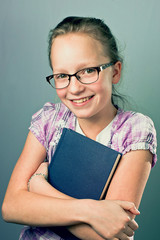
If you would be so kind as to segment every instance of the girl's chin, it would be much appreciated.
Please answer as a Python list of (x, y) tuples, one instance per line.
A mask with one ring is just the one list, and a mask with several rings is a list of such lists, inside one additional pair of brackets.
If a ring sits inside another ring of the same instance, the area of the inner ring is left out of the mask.
[(95, 116), (95, 112), (94, 109), (72, 109), (74, 108), (70, 109), (78, 119), (82, 119), (87, 120), (92, 119), (93, 116)]

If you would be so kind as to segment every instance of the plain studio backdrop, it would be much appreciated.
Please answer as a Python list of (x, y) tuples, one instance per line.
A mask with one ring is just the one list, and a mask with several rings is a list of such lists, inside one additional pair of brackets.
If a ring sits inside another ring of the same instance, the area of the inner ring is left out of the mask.
[[(41, 108), (45, 102), (49, 101), (54, 102), (58, 100), (55, 91), (45, 82), (45, 76), (51, 74), (51, 70), (48, 63), (47, 50), (48, 32), (52, 28), (60, 21), (64, 18), (71, 15), (98, 17), (104, 19), (118, 40), (119, 45), (123, 55), (125, 56), (123, 78), (123, 82), (120, 87), (122, 91), (129, 96), (135, 110), (147, 115), (151, 117), (155, 124), (159, 146), (160, 112), (160, 46), (159, 48), (160, 40), (160, 0), (154, 0), (83, 0), (79, 1), (71, 0), (0, 0), (0, 115), (0, 145), (1, 149), (0, 178), (0, 204), (1, 204), (14, 166), (22, 150), (28, 131), (32, 114)], [(156, 165), (152, 171), (144, 193), (140, 207), (141, 214), (137, 219), (140, 227), (136, 234), (135, 240), (160, 240), (159, 233), (160, 198), (159, 177), (160, 167), (158, 161)], [(22, 226), (14, 224), (7, 224), (0, 217), (0, 238), (4, 240), (17, 240)], [(158, 157), (160, 152), (158, 147)]]

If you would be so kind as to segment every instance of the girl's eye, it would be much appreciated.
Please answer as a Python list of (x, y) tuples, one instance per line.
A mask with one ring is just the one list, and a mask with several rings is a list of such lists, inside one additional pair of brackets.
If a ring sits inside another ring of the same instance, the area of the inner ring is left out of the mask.
[(96, 69), (94, 68), (88, 68), (84, 69), (80, 71), (78, 71), (80, 72), (76, 74), (81, 78), (89, 78), (90, 76), (90, 78), (95, 76), (96, 72)]
[(96, 70), (93, 68), (88, 68), (84, 70), (84, 74), (90, 74), (95, 72)]
[(63, 79), (68, 78), (68, 75), (66, 74), (58, 74), (54, 75), (54, 77), (55, 81), (57, 79), (58, 80), (59, 79)]

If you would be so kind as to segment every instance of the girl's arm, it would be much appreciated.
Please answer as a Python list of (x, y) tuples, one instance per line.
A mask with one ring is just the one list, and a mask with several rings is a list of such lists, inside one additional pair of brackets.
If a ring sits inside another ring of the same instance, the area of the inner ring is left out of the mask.
[[(73, 199), (72, 198), (60, 192), (54, 188), (47, 182), (43, 176), (36, 175), (38, 176), (33, 177), (30, 183), (30, 191), (35, 192), (39, 194), (42, 194), (47, 195), (53, 197), (69, 199)], [(82, 239), (101, 239), (89, 225), (83, 224), (78, 224), (80, 225), (69, 226), (68, 228), (73, 234)], [(35, 173), (42, 173), (46, 175), (48, 175), (48, 163), (42, 163), (38, 169)], [(133, 230), (129, 229), (127, 233), (128, 236), (132, 236), (133, 234)]]
[(116, 171), (113, 179), (110, 185), (109, 189), (107, 193), (106, 199), (114, 200), (116, 199), (128, 201), (132, 201), (136, 206), (138, 208), (140, 204), (140, 203), (143, 193), (145, 187), (150, 173), (153, 155), (151, 154), (149, 150), (134, 150), (136, 151), (131, 151), (123, 156), (118, 167)]
[[(61, 198), (66, 199), (73, 199), (73, 198), (62, 193), (57, 190), (50, 185), (45, 179), (42, 175), (37, 175), (31, 179), (29, 186), (30, 191), (33, 192), (53, 197)], [(67, 227), (69, 231), (73, 233), (76, 236), (82, 239), (88, 239), (97, 240), (104, 239), (98, 235), (89, 225), (80, 223), (76, 225), (70, 226)], [(42, 163), (35, 173), (35, 174), (40, 173), (42, 173), (46, 175), (47, 177), (48, 173), (48, 163)], [(114, 202), (120, 204), (122, 208), (131, 213), (132, 212), (134, 208), (132, 209), (128, 209), (133, 207), (133, 204), (131, 204), (127, 209), (127, 205), (123, 205), (124, 203), (117, 201)], [(134, 231), (136, 229), (134, 225), (134, 220), (131, 225), (133, 224), (133, 229), (131, 230), (132, 227), (127, 229), (126, 230), (127, 236), (132, 236)], [(108, 221), (112, 222), (111, 217), (112, 216), (108, 215)], [(117, 212), (115, 212), (116, 217), (117, 216)]]
[[(106, 197), (106, 199), (118, 199), (123, 200), (130, 201), (135, 203), (137, 207), (139, 206), (144, 189), (150, 172), (152, 159), (152, 155), (149, 151), (145, 150), (139, 150), (135, 151), (132, 151), (124, 155), (122, 158), (118, 168), (112, 181)], [(47, 194), (51, 196), (63, 197), (68, 199), (69, 197), (60, 193), (46, 182), (44, 178), (37, 177), (32, 179), (31, 184), (31, 191), (33, 191), (44, 194)], [(84, 225), (80, 224), (82, 225), (70, 227), (69, 229), (72, 233), (77, 235), (80, 234), (87, 236), (89, 226)], [(38, 172), (41, 172), (47, 174), (47, 163), (39, 167)], [(130, 217), (134, 218), (134, 214)], [(45, 185), (42, 185), (42, 181), (43, 183)]]
[[(138, 208), (140, 204), (143, 193), (150, 173), (152, 161), (153, 156), (149, 150), (134, 150), (136, 151), (131, 151), (123, 156), (117, 169), (106, 196), (106, 199), (114, 200), (116, 199), (128, 201), (132, 201), (135, 205)], [(135, 217), (134, 215), (130, 214), (129, 214), (132, 219)]]
[(27, 185), (28, 181), (33, 174), (46, 157), (46, 150), (39, 142), (30, 131), (22, 153), (16, 165), (11, 177), (6, 194), (2, 207), (2, 213), (4, 220), (27, 225), (42, 226), (73, 225), (83, 223), (90, 225), (99, 235), (105, 238), (110, 238), (114, 236), (121, 236), (122, 230), (125, 226), (130, 225), (134, 228), (136, 228), (136, 224), (128, 218), (128, 216), (122, 208), (130, 209), (133, 214), (138, 214), (138, 213), (133, 204), (125, 202), (116, 203), (116, 202), (108, 200), (102, 201), (87, 200), (64, 199), (28, 192)]

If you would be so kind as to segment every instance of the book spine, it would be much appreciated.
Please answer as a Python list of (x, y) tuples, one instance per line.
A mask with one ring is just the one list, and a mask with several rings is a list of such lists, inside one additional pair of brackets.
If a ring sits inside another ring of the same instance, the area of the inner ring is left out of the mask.
[(100, 200), (104, 199), (110, 184), (112, 179), (117, 167), (118, 167), (119, 162), (121, 158), (121, 154), (118, 154), (118, 155), (113, 166), (109, 176), (102, 192), (100, 198)]

